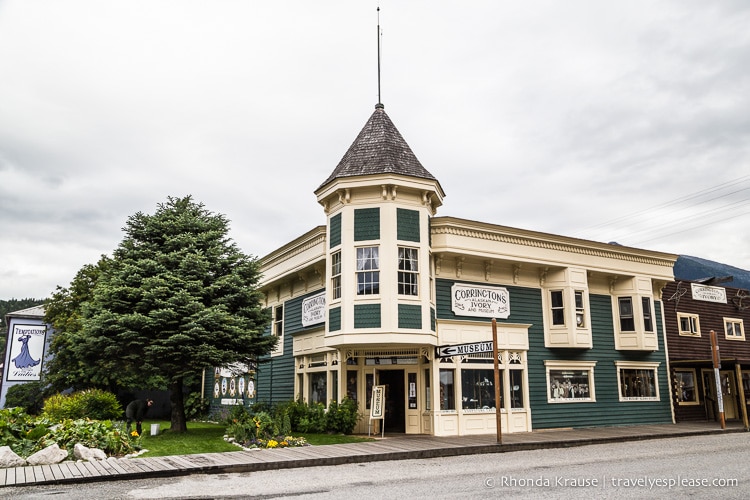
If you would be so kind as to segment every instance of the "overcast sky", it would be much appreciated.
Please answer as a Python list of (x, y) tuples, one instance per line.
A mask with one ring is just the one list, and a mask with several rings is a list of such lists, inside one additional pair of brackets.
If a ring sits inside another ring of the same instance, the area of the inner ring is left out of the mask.
[[(261, 257), (326, 220), (312, 192), (327, 178), (371, 114), (377, 101), (377, 1), (230, 1), (0, 0), (0, 299), (50, 296), (57, 285), (67, 286), (78, 270), (118, 247), (127, 218), (137, 212), (151, 213), (169, 196), (190, 196), (231, 220), (231, 236), (246, 253)], [(600, 1), (411, 1), (381, 0), (382, 56), (382, 100), (384, 108), (426, 169), (438, 178), (448, 197), (437, 214), (710, 259), (750, 270), (750, 2), (693, 0), (608, 2)]]

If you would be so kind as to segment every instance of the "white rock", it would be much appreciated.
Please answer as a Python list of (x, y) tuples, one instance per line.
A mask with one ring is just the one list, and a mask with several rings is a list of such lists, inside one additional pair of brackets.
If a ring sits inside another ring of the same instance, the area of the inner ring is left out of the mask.
[(28, 458), (27, 461), (29, 465), (47, 465), (60, 463), (68, 457), (68, 452), (62, 449), (55, 443), (46, 448), (35, 453)]
[(14, 452), (12, 450), (9, 446), (2, 446), (0, 449), (0, 468), (5, 468), (22, 466), (26, 466), (26, 461)]
[(95, 460), (106, 460), (107, 457), (103, 450), (96, 448), (89, 448), (85, 446), (80, 443), (76, 443), (74, 447), (74, 454), (75, 458), (88, 461)]

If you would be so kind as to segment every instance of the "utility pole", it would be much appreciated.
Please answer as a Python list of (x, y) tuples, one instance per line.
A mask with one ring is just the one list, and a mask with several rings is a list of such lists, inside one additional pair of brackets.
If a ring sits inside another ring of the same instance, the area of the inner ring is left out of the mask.
[(714, 370), (717, 400), (720, 424), (722, 429), (726, 429), (722, 390), (721, 384), (720, 373), (721, 364), (720, 361), (719, 349), (717, 341), (717, 336), (715, 331), (711, 329), (710, 334), (713, 366)]
[(492, 318), (493, 353), (494, 367), (495, 404), (496, 412), (497, 444), (502, 444), (501, 415), (501, 402), (500, 379), (498, 353), (497, 324), (495, 318)]

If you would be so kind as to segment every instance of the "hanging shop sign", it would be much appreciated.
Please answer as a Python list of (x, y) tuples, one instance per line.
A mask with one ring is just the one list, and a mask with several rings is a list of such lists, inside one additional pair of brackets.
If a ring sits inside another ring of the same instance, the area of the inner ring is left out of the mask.
[(725, 288), (719, 287), (709, 286), (693, 283), (691, 284), (692, 292), (692, 298), (696, 300), (704, 301), (727, 304), (726, 292)]
[(10, 361), (8, 365), (6, 380), (11, 381), (36, 381), (40, 380), (46, 337), (46, 325), (31, 325), (15, 324), (10, 337)]
[(302, 325), (306, 327), (321, 323), (325, 321), (325, 316), (326, 296), (324, 291), (320, 293), (302, 300)]
[(508, 289), (501, 287), (495, 287), (457, 283), (451, 287), (451, 300), (452, 310), (455, 315), (462, 316), (470, 316), (503, 319), (507, 319), (510, 314), (510, 299)]

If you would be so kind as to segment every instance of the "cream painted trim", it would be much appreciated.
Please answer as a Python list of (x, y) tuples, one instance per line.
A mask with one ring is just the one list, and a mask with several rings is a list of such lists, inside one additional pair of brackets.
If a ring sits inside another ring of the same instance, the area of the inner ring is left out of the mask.
[[(484, 223), (451, 217), (433, 217), (431, 221), (431, 233), (436, 234), (449, 234), (473, 238), (552, 250), (614, 259), (666, 267), (671, 271), (678, 256), (673, 254), (645, 250), (622, 246), (617, 246), (586, 240)], [(442, 250), (433, 248), (434, 253)], [(450, 249), (443, 250), (449, 252), (456, 250)]]

